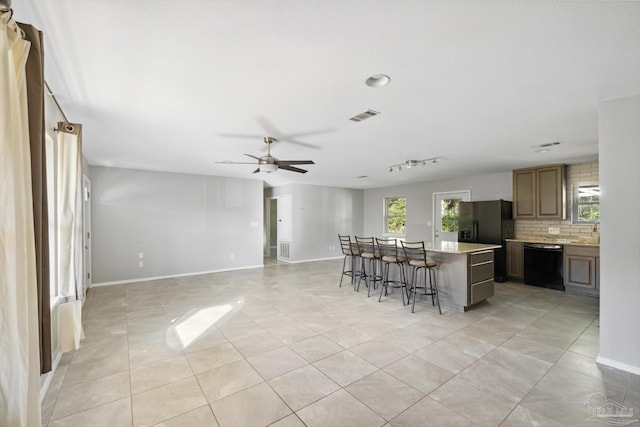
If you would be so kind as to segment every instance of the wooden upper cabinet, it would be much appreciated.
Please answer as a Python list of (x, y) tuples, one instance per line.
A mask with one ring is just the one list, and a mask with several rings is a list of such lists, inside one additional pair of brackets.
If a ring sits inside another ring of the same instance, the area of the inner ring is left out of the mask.
[(537, 210), (536, 214), (539, 219), (566, 219), (566, 165), (555, 165), (536, 169), (536, 184)]
[(513, 170), (513, 219), (566, 219), (566, 165), (552, 165), (535, 168)]
[(513, 171), (513, 217), (522, 219), (529, 218), (536, 218), (536, 173), (535, 169), (520, 169)]

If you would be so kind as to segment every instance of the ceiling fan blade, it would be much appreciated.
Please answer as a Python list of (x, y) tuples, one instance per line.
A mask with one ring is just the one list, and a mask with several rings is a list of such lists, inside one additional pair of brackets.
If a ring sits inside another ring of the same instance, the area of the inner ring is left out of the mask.
[(256, 156), (250, 154), (244, 153), (245, 155), (255, 159), (259, 161), (260, 159), (260, 157), (256, 157)]
[(318, 145), (313, 144), (297, 140), (289, 137), (283, 136), (278, 138), (279, 141), (287, 142), (313, 149), (321, 149), (322, 147)]
[(291, 139), (295, 139), (295, 138), (321, 134), (333, 132), (336, 128), (326, 128), (322, 129), (319, 129), (311, 131), (302, 132), (287, 134), (289, 135), (284, 135), (284, 138)]
[(283, 166), (296, 165), (315, 164), (313, 161), (309, 160), (278, 160), (278, 164)]
[(258, 123), (267, 134), (272, 136), (275, 140), (281, 141), (288, 142), (304, 146), (309, 148), (320, 149), (321, 147), (316, 145), (301, 141), (294, 139), (301, 136), (311, 135), (319, 133), (324, 133), (324, 130), (320, 131), (310, 131), (306, 132), (289, 134), (289, 135), (284, 134), (270, 122), (267, 118), (263, 117), (257, 117), (256, 120)]
[(253, 174), (259, 173), (261, 171), (260, 168), (257, 168), (257, 169), (253, 171)]
[(228, 161), (222, 161), (214, 162), (214, 164), (248, 164), (255, 165), (255, 162), (240, 162), (230, 161), (226, 160)]
[(284, 165), (278, 164), (278, 168), (281, 169), (290, 171), (295, 172), (302, 173), (306, 173), (309, 171), (291, 166)]
[(255, 134), (249, 134), (229, 133), (217, 133), (218, 136), (226, 138), (250, 139), (259, 139), (263, 137), (263, 135)]

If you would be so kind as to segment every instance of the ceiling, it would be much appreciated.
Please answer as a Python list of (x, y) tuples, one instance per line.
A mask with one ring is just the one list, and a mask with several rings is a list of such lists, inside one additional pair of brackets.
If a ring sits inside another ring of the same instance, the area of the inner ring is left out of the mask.
[[(46, 79), (70, 121), (84, 124), (84, 154), (91, 165), (191, 173), (264, 180), (268, 187), (292, 182), (353, 188), (367, 188), (443, 179), (559, 162), (574, 163), (598, 158), (598, 103), (640, 93), (640, 2), (593, 1), (583, 2), (532, 1), (286, 0), (13, 0), (14, 17), (44, 30)], [(295, 140), (273, 143), (272, 154), (281, 159), (313, 159), (306, 175), (281, 170), (272, 174), (252, 174), (255, 165), (214, 164), (218, 161), (252, 161), (242, 154), (265, 155), (264, 136)], [(388, 166), (438, 156), (440, 164), (388, 172)], [(381, 89), (364, 85), (368, 76), (381, 73), (391, 76), (391, 84)], [(359, 123), (348, 119), (369, 109), (382, 113)], [(547, 153), (536, 153), (534, 146), (557, 141), (562, 142)]]

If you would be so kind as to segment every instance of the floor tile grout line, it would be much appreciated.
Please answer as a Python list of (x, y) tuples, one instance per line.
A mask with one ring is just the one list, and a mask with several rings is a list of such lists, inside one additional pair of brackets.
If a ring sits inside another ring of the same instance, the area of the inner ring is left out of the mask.
[[(448, 334), (440, 337), (433, 341), (434, 343), (441, 340), (445, 339), (448, 336), (458, 331), (464, 330), (469, 324), (466, 324), (462, 326), (459, 326), (456, 324), (455, 328)], [(357, 306), (363, 308), (373, 309), (372, 305), (368, 303), (363, 303)], [(285, 343), (283, 344), (290, 348), (289, 349), (297, 354), (304, 359), (301, 354), (297, 353), (294, 349), (290, 347), (291, 344), (296, 342), (298, 341), (295, 341), (291, 343)], [(569, 346), (573, 345), (580, 337), (585, 332), (586, 328), (573, 340)], [(494, 314), (498, 313), (503, 307), (502, 308), (498, 307), (498, 311), (486, 313), (483, 313), (483, 317)], [(513, 337), (514, 335), (510, 336), (512, 337), (506, 339), (495, 347), (494, 349), (497, 348), (501, 347), (504, 343)], [(364, 341), (363, 343), (369, 342), (384, 335), (385, 334), (380, 334), (382, 335), (372, 337), (368, 340)], [(405, 328), (407, 328), (411, 326), (411, 324), (407, 324), (407, 325), (399, 327), (396, 326), (395, 330), (399, 330)], [(523, 327), (522, 330), (523, 330), (530, 326), (535, 320), (533, 320)], [(358, 325), (352, 322), (347, 326), (357, 327)], [(314, 364), (306, 359), (307, 365), (304, 366), (310, 365)], [(409, 354), (413, 354), (418, 351), (420, 350), (420, 349), (407, 353)], [(562, 354), (564, 355), (569, 349), (565, 348)], [(286, 314), (287, 312), (282, 310), (285, 310), (283, 309), (279, 310), (281, 313)], [(345, 348), (336, 343), (332, 340), (329, 341), (331, 341), (335, 344), (343, 348)], [(321, 335), (325, 336), (323, 334), (319, 334), (318, 331), (313, 331), (317, 333), (317, 335), (315, 336)], [(546, 314), (543, 314), (537, 318), (536, 319), (536, 320), (540, 318), (544, 316)], [(379, 368), (376, 366), (377, 370), (381, 370), (384, 368)], [(552, 366), (552, 367), (557, 363), (557, 359)], [(242, 356), (245, 360), (247, 359), (243, 354)], [(504, 305), (510, 304), (514, 304), (510, 302), (509, 302)], [(252, 317), (247, 315), (248, 317), (253, 319)], [(390, 343), (386, 344), (392, 345), (394, 345)], [(477, 360), (473, 362), (476, 364)], [(130, 388), (132, 385), (130, 381), (130, 383)], [(266, 382), (270, 385), (267, 380)], [(347, 350), (351, 348), (350, 346)], [(131, 394), (131, 390), (130, 390), (130, 396)], [(328, 339), (326, 336), (324, 337)], [(128, 344), (131, 344), (128, 342), (127, 340)], [(331, 356), (327, 356), (325, 357), (329, 357)], [(190, 366), (192, 368), (191, 363)], [(401, 381), (403, 380), (397, 379)], [(340, 388), (344, 389), (344, 387)], [(429, 345), (432, 344), (431, 342)], [(406, 385), (410, 386), (409, 384)], [(185, 354), (184, 351), (183, 354)], [(358, 357), (360, 357), (359, 354)], [(479, 357), (478, 360), (480, 359)], [(193, 368), (192, 371), (193, 373)], [(194, 375), (195, 377), (195, 372)]]

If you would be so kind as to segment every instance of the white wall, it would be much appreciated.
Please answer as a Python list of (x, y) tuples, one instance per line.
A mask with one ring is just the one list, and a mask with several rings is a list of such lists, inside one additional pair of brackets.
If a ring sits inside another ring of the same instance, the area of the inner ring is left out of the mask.
[[(263, 236), (263, 186), (262, 181), (91, 166), (92, 188), (93, 284), (112, 282), (259, 266), (263, 264), (262, 244)], [(145, 264), (141, 269), (137, 264), (141, 261)], [(144, 257), (139, 259), (140, 251)]]
[(600, 321), (600, 350), (597, 362), (640, 374), (640, 279), (640, 166), (640, 95), (601, 103), (599, 111), (599, 144), (601, 199), (601, 239), (600, 254), (601, 258)]
[(294, 251), (292, 261), (319, 259), (331, 257), (338, 257), (342, 255), (338, 239), (338, 234), (348, 234), (353, 235), (362, 231), (363, 209), (363, 191), (359, 190), (294, 184), (293, 189), (293, 231)]
[[(364, 190), (364, 236), (382, 236), (384, 223), (383, 216), (383, 201), (385, 197), (406, 197), (407, 201), (406, 236), (407, 240), (432, 241), (433, 227), (426, 224), (433, 221), (433, 212), (432, 205), (434, 192), (440, 192), (464, 190), (471, 190), (471, 200), (494, 200), (499, 199), (512, 200), (512, 173), (510, 171), (443, 181), (418, 183)], [(463, 170), (460, 175), (465, 175)]]
[(361, 235), (363, 228), (363, 190), (317, 186), (298, 184), (292, 184), (285, 186), (272, 188), (265, 190), (265, 197), (275, 197), (279, 195), (292, 194), (292, 249), (290, 261), (295, 262), (330, 258), (342, 256), (337, 234)]

